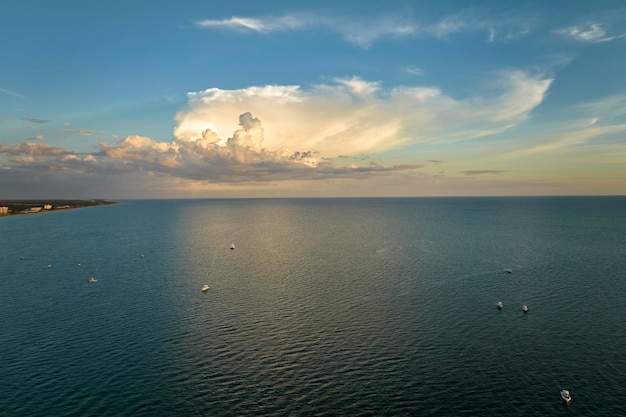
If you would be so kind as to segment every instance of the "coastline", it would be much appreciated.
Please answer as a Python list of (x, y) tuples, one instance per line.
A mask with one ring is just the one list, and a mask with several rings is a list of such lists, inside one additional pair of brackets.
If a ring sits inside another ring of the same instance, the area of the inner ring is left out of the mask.
[(6, 217), (10, 216), (51, 212), (58, 211), (115, 204), (118, 202), (99, 199), (87, 200), (53, 199), (47, 200), (40, 199), (36, 200), (0, 200), (0, 217)]

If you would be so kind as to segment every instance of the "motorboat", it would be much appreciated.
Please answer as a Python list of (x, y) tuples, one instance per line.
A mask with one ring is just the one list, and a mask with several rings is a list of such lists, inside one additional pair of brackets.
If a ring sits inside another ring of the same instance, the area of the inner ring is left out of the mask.
[(97, 281), (97, 279), (93, 278), (91, 278), (87, 281), (90, 283), (96, 283)]
[(505, 269), (505, 272), (510, 273), (514, 272), (511, 270), (513, 269)]
[(522, 311), (525, 313), (528, 312), (528, 308), (527, 305), (523, 305), (522, 307)]
[(572, 399), (569, 391), (565, 389), (563, 389), (562, 391), (561, 389), (560, 395), (563, 401), (568, 405), (571, 400)]
[(502, 302), (500, 300), (497, 304), (498, 309), (503, 309), (503, 305), (504, 306)]
[(204, 285), (201, 290), (203, 292), (204, 292), (208, 291), (210, 287), (208, 285)]
[(233, 243), (231, 243), (230, 248), (232, 250), (236, 249), (235, 248), (235, 244)]

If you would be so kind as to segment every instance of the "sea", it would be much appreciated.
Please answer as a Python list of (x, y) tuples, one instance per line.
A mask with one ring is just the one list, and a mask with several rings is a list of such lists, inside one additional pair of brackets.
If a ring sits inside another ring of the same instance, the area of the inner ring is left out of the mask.
[[(626, 408), (626, 197), (553, 197), (127, 200), (114, 205), (0, 218), (0, 416), (11, 416), (506, 416), (625, 416)], [(559, 398), (561, 389), (569, 389), (573, 399), (568, 406)]]

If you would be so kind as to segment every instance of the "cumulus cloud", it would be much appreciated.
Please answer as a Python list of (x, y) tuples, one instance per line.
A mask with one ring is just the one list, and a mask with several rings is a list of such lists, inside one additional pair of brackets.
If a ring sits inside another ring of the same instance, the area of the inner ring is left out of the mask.
[(140, 135), (128, 136), (113, 144), (100, 143), (97, 152), (80, 153), (35, 142), (28, 142), (9, 147), (0, 143), (0, 153), (7, 156), (7, 167), (51, 172), (110, 175), (140, 173), (199, 184), (269, 183), (273, 182), (330, 179), (363, 179), (419, 170), (423, 165), (408, 161), (388, 164), (376, 162), (376, 154), (422, 143), (435, 143), (470, 139), (500, 132), (525, 120), (533, 109), (541, 103), (551, 83), (551, 79), (517, 71), (501, 74), (490, 93), (456, 99), (434, 87), (424, 86), (409, 86), (386, 88), (381, 83), (356, 77), (338, 78), (329, 83), (305, 87), (290, 85), (255, 86), (236, 90), (211, 89), (189, 93), (187, 106), (179, 111), (175, 118), (177, 123), (172, 142), (160, 142)]
[(0, 142), (0, 154), (3, 153), (8, 154), (10, 162), (20, 165), (36, 165), (41, 164), (45, 165), (70, 152), (62, 148), (51, 146), (46, 144), (31, 142), (26, 142), (9, 147)]
[(284, 147), (271, 150), (264, 147), (264, 130), (259, 119), (247, 112), (239, 116), (239, 126), (228, 139), (222, 140), (211, 129), (205, 129), (197, 138), (190, 140), (175, 140), (169, 143), (155, 141), (143, 136), (128, 136), (112, 145), (101, 143), (99, 152), (79, 154), (60, 148), (29, 142), (9, 147), (0, 143), (0, 152), (8, 155), (11, 168), (25, 168), (58, 172), (117, 174), (136, 172), (150, 172), (175, 178), (212, 183), (260, 182), (290, 180), (305, 180), (331, 178), (365, 178), (372, 175), (420, 168), (415, 164), (398, 164), (388, 167), (376, 164), (364, 166), (340, 166), (328, 161), (318, 162), (311, 151), (291, 151)]
[(37, 156), (58, 155), (67, 153), (67, 151), (62, 148), (52, 146), (45, 144), (30, 142), (20, 143), (12, 147), (8, 147), (0, 142), (0, 152), (6, 153), (10, 155), (18, 155), (22, 154), (32, 156)]
[(265, 145), (270, 148), (288, 147), (313, 151), (324, 157), (335, 157), (342, 154), (375, 153), (417, 143), (470, 139), (500, 132), (513, 126), (526, 119), (534, 108), (541, 103), (551, 83), (551, 78), (535, 76), (519, 71), (502, 73), (494, 82), (496, 89), (485, 95), (456, 99), (433, 87), (409, 86), (386, 89), (378, 83), (363, 80), (358, 77), (335, 79), (333, 83), (316, 85), (306, 90), (299, 86), (269, 86), (232, 90), (211, 89), (188, 94), (188, 106), (176, 115), (177, 125), (174, 134), (178, 141), (197, 140), (207, 128), (223, 139), (232, 130), (231, 115), (245, 109), (263, 121)]

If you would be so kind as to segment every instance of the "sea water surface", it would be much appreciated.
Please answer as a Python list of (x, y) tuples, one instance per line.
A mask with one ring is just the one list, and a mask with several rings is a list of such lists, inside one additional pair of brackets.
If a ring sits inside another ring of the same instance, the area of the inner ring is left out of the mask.
[[(626, 197), (520, 197), (516, 198), (418, 198), (123, 201), (118, 205), (0, 218), (0, 416), (344, 416), (626, 416)], [(568, 388), (574, 397), (569, 407), (559, 399), (559, 390)]]

